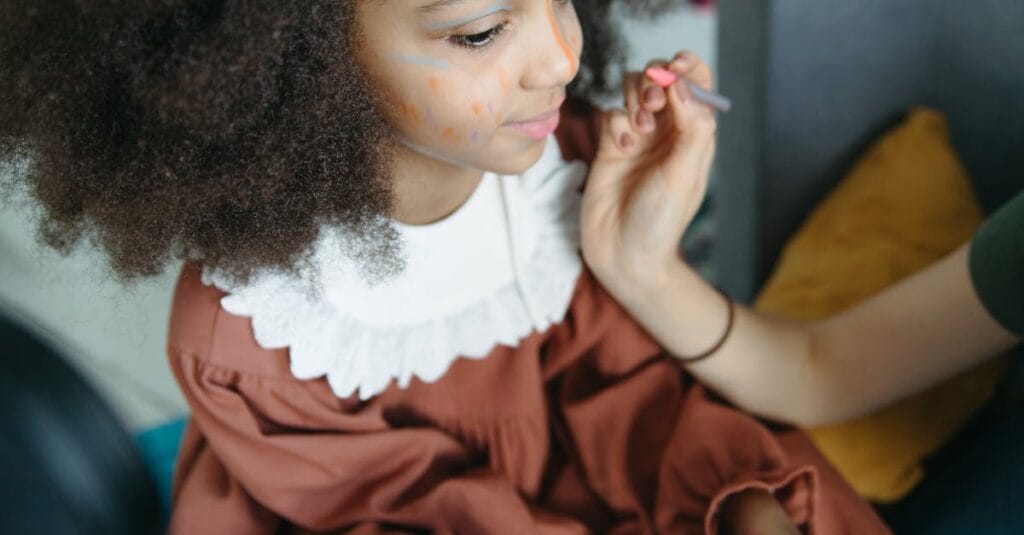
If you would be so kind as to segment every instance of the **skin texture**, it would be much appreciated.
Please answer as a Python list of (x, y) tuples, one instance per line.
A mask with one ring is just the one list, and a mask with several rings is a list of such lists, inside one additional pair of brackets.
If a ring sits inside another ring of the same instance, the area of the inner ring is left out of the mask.
[[(394, 180), (397, 202), (396, 219), (413, 224), (435, 221), (454, 211), (473, 191), (485, 170), (511, 175), (522, 173), (540, 158), (545, 140), (531, 139), (509, 125), (555, 110), (566, 97), (566, 88), (578, 73), (580, 46), (570, 47), (569, 39), (581, 44), (582, 30), (571, 2), (525, 0), (497, 3), (490, 0), (470, 0), (426, 12), (407, 2), (362, 2), (358, 13), (362, 24), (363, 54), (360, 59), (384, 102), (383, 108), (400, 141), (394, 155)], [(413, 54), (418, 61), (408, 61)]]
[(720, 529), (721, 535), (799, 535), (800, 531), (795, 526), (777, 500), (767, 491), (760, 489), (751, 489), (737, 494), (729, 498), (721, 508), (722, 522)]

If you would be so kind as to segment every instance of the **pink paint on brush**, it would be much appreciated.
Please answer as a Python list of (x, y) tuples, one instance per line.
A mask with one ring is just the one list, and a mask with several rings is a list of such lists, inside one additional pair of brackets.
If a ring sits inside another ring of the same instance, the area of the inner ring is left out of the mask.
[(657, 67), (651, 67), (645, 70), (645, 74), (653, 81), (663, 88), (666, 88), (674, 83), (677, 79), (677, 75), (665, 69)]
[[(694, 99), (723, 112), (727, 112), (731, 109), (732, 103), (730, 99), (724, 96), (705, 89), (690, 81), (685, 82), (689, 90)], [(651, 67), (645, 70), (646, 76), (663, 88), (667, 88), (673, 84), (678, 80), (678, 75), (663, 68), (657, 67)]]

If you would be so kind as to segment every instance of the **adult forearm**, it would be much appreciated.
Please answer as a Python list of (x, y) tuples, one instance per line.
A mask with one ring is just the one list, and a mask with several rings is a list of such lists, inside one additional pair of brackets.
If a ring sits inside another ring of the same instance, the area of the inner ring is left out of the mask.
[[(736, 305), (734, 324), (724, 344), (710, 357), (687, 366), (697, 378), (740, 407), (762, 416), (805, 426), (825, 424), (861, 415), (942, 381), (1018, 342), (1020, 338), (1002, 328), (987, 312), (974, 292), (967, 270), (967, 245), (935, 264), (847, 310), (814, 323), (799, 323), (773, 318)], [(675, 262), (652, 275), (609, 278), (611, 292), (670, 353), (680, 357), (699, 354), (716, 343), (727, 325), (726, 301), (685, 264)]]
[[(755, 313), (735, 303), (733, 326), (722, 346), (711, 356), (687, 367), (698, 379), (741, 408), (777, 420), (801, 424), (823, 418), (818, 412), (825, 409), (822, 392), (828, 383), (822, 360), (815, 357), (813, 332), (809, 327)], [(727, 301), (685, 264), (677, 262), (660, 271), (660, 275), (639, 278), (612, 291), (623, 305), (670, 353), (684, 361), (687, 356), (701, 354), (721, 339), (726, 328), (729, 311)]]

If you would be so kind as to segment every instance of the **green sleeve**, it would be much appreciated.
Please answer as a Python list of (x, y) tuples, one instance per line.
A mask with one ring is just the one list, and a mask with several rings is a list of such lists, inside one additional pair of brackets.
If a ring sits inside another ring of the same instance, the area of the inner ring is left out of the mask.
[(1024, 192), (1021, 192), (992, 215), (981, 227), (973, 238), (970, 253), (970, 274), (975, 289), (982, 302), (994, 318), (1008, 330), (1019, 335), (1024, 334)]

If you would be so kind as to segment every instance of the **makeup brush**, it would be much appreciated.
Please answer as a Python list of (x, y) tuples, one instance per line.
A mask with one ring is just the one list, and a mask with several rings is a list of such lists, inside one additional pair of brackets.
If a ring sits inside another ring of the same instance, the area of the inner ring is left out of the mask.
[[(690, 81), (687, 81), (687, 85), (694, 99), (722, 112), (727, 112), (731, 109), (732, 103), (730, 99), (724, 96), (705, 89)], [(678, 78), (676, 74), (663, 68), (655, 67), (646, 68), (645, 74), (653, 81), (661, 87), (666, 88), (676, 82)]]

